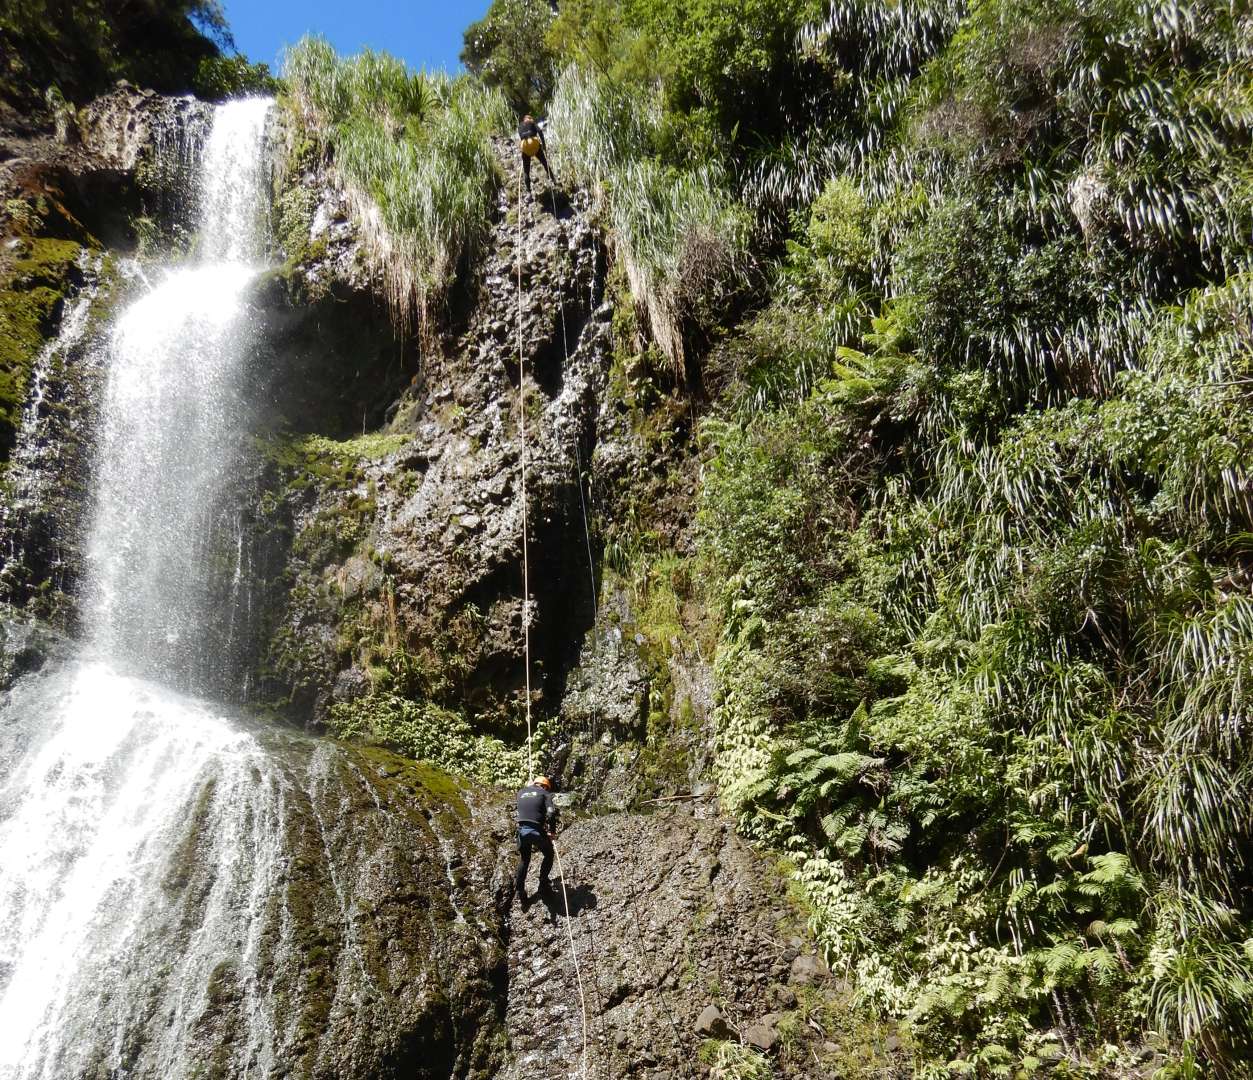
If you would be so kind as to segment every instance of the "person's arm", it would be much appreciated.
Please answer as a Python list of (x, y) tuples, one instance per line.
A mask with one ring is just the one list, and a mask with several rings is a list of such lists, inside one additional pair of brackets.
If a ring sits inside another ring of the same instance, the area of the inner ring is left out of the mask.
[(546, 793), (545, 800), (546, 827), (550, 835), (555, 834), (558, 816), (558, 812), (551, 793)]

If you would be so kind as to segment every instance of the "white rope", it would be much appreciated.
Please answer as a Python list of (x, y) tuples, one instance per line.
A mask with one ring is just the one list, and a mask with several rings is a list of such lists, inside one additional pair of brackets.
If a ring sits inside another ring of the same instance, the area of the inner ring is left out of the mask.
[(577, 432), (574, 445), (576, 470), (576, 477), (578, 482), (587, 555), (593, 608), (593, 650), (598, 648), (598, 637), (597, 628), (599, 611), (594, 564), (590, 534), (589, 519), (586, 499), (584, 494), (583, 477)]
[(527, 439), (525, 397), (525, 372), (523, 347), (522, 228), (522, 174), (523, 166), (520, 157), (518, 188), (518, 234), (516, 248), (518, 313), (517, 332), (519, 383), (520, 481), (523, 582), (522, 617), (524, 641), (525, 678), (525, 712), (527, 735), (528, 782), (534, 778), (531, 683), (530, 678), (531, 669), (529, 644), (530, 614), (528, 532), (527, 525)]
[(562, 886), (563, 912), (565, 916), (568, 941), (573, 960), (582, 1013), (582, 1051), (580, 1072), (583, 1080), (587, 1080), (588, 1032), (587, 1006), (580, 966), (574, 940), (566, 882), (559, 849), (554, 840), (553, 846), (556, 857), (559, 876)]
[[(518, 316), (517, 331), (519, 381), (519, 411), (523, 585), (523, 605), (522, 612), (524, 641), (528, 774), (529, 779), (534, 777), (529, 638), (530, 620), (529, 565), (526, 486), (527, 456), (527, 436), (525, 398), (525, 368), (523, 344), (522, 228), (523, 202), (523, 164), (519, 159), (518, 202), (518, 235), (516, 247)], [(580, 966), (574, 939), (564, 872), (559, 851), (554, 841), (553, 847), (562, 888), (562, 895), (567, 934), (580, 1000), (582, 1019), (582, 1051), (580, 1073), (582, 1080), (587, 1080), (588, 1036), (587, 1006)], [(563, 348), (568, 348), (565, 341), (564, 308), (562, 303)]]

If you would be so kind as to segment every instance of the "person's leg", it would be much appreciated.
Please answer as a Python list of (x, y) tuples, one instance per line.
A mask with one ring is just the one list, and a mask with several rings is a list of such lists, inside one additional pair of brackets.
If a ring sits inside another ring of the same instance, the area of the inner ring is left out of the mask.
[(529, 868), (535, 835), (528, 831), (520, 831), (518, 840), (520, 860), (515, 880), (515, 886), (516, 894), (525, 901), (525, 886), (526, 878)]
[(550, 183), (555, 183), (552, 171), (547, 161), (545, 151), (541, 148), (538, 154), (538, 158), (549, 177)]
[(540, 834), (535, 840), (543, 855), (540, 871), (540, 881), (541, 887), (550, 887), (549, 876), (554, 858), (553, 840), (546, 834)]
[(531, 157), (525, 153), (522, 153), (522, 160), (526, 189), (529, 194), (531, 191)]

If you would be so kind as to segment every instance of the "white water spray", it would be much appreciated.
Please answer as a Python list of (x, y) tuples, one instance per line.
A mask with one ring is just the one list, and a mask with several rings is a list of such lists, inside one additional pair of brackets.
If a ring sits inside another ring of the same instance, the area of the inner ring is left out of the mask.
[[(148, 675), (167, 685), (194, 686), (212, 662), (202, 628), (222, 614), (215, 610), (206, 564), (213, 521), (235, 468), (248, 414), (242, 388), (251, 339), (243, 297), (264, 256), (266, 181), (262, 151), (269, 101), (249, 100), (218, 106), (201, 165), (201, 261), (172, 271), (119, 318), (111, 341), (84, 590), (90, 657), (18, 683), (0, 713), (0, 1080), (49, 1080), (71, 1076), (184, 1077), (196, 1072), (197, 1023), (206, 1013), (205, 996), (221, 969), (237, 973), (248, 1029), (235, 1038), (241, 1075), (265, 1075), (273, 1062), (265, 994), (246, 973), (255, 968), (254, 918), (268, 893), (276, 861), (273, 818), (283, 812), (277, 782), (255, 740), (227, 723), (214, 709), (135, 676)], [(176, 868), (193, 855), (203, 877), (193, 891)], [(190, 834), (196, 850), (179, 854)]]
[(264, 247), (265, 174), (262, 151), (268, 101), (255, 98), (219, 108), (203, 157), (201, 245), (205, 259), (198, 265), (170, 271), (155, 289), (130, 307), (116, 323), (103, 413), (96, 486), (96, 509), (87, 552), (88, 629), (91, 640), (104, 655), (183, 686), (197, 686), (208, 662), (203, 631), (215, 615), (210, 576), (213, 527), (223, 490), (236, 471), (248, 412), (241, 385), (252, 339), (243, 300)]

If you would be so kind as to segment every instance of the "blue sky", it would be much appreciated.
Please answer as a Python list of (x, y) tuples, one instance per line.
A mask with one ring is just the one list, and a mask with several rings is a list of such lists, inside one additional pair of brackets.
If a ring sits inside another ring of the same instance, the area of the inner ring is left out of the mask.
[(292, 0), (225, 0), (223, 5), (238, 48), (250, 61), (266, 61), (278, 73), (280, 51), (308, 32), (323, 34), (341, 54), (351, 54), (366, 46), (398, 55), (414, 67), (458, 69), (463, 29), (485, 13), (491, 0)]

